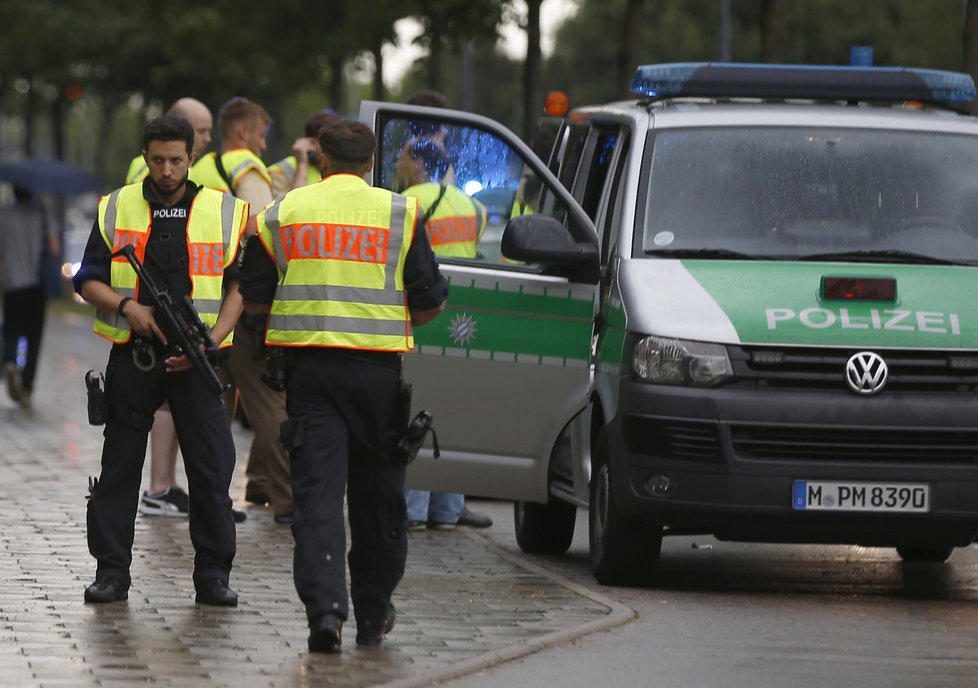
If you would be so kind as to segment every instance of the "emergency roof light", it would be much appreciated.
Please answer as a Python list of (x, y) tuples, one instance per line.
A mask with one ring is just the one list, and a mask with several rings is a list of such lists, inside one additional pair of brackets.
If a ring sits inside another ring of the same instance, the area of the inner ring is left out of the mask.
[(703, 63), (677, 63), (639, 66), (633, 78), (631, 88), (634, 93), (654, 99), (677, 97), (746, 98), (882, 101), (918, 101), (930, 103), (957, 103), (973, 101), (976, 97), (975, 85), (970, 75), (940, 70), (894, 67), (791, 65), (707, 62)]
[(550, 91), (546, 96), (544, 103), (544, 109), (547, 115), (554, 117), (563, 117), (569, 109), (569, 101), (568, 97), (564, 92), (558, 91)]

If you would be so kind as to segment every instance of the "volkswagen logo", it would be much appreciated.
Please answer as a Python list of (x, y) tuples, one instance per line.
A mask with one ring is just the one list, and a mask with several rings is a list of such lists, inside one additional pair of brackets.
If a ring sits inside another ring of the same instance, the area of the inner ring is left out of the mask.
[(858, 395), (872, 395), (881, 391), (886, 385), (888, 374), (888, 368), (882, 357), (875, 353), (866, 351), (857, 353), (850, 357), (846, 365), (846, 380), (850, 389)]

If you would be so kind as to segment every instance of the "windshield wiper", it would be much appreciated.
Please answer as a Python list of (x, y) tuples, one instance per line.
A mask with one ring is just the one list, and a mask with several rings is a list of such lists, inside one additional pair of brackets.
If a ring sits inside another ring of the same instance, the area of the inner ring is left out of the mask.
[(650, 249), (645, 251), (646, 255), (652, 255), (660, 257), (673, 258), (731, 259), (732, 260), (775, 260), (773, 256), (747, 254), (727, 249), (709, 248), (677, 248), (675, 249)]
[(856, 251), (816, 253), (798, 256), (797, 261), (832, 261), (837, 260), (863, 262), (889, 262), (919, 264), (954, 265), (972, 265), (976, 263), (969, 261), (955, 261), (919, 253), (899, 250), (860, 250)]

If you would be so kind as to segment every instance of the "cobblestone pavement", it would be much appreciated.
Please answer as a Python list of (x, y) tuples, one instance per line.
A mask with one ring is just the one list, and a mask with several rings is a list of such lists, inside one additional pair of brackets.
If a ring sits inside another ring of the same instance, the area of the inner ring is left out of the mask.
[[(517, 656), (562, 639), (627, 620), (631, 613), (605, 598), (561, 580), (499, 549), (477, 533), (462, 531), (413, 533), (406, 575), (395, 597), (399, 623), (380, 648), (357, 648), (352, 620), (346, 629), (343, 655), (308, 655), (303, 611), (291, 581), (292, 537), (287, 527), (275, 524), (269, 510), (250, 508), (248, 521), (238, 526), (238, 553), (230, 582), (242, 599), (238, 609), (199, 607), (193, 603), (192, 549), (185, 519), (137, 517), (129, 602), (85, 606), (81, 595), (95, 573), (85, 540), (85, 497), (88, 475), (97, 475), (102, 432), (86, 423), (83, 375), (88, 368), (104, 369), (108, 346), (90, 332), (90, 317), (66, 312), (49, 314), (34, 410), (24, 411), (0, 394), (0, 581), (0, 686), (128, 686), (146, 684), (182, 686), (314, 686), (421, 685)], [(243, 494), (243, 466), (250, 435), (236, 426), (238, 465), (231, 495), (239, 505)]]

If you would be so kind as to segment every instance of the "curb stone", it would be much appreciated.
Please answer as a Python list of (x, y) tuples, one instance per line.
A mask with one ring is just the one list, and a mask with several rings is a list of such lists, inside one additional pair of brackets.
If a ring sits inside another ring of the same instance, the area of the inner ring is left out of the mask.
[(629, 622), (637, 618), (637, 613), (630, 608), (506, 550), (484, 535), (465, 529), (463, 534), (496, 555), (516, 565), (609, 609), (609, 613), (602, 618), (573, 627), (561, 629), (535, 638), (518, 642), (504, 648), (486, 653), (431, 672), (423, 676), (405, 678), (382, 684), (379, 688), (416, 688), (466, 676), (485, 669), (532, 654), (595, 632), (607, 630)]

